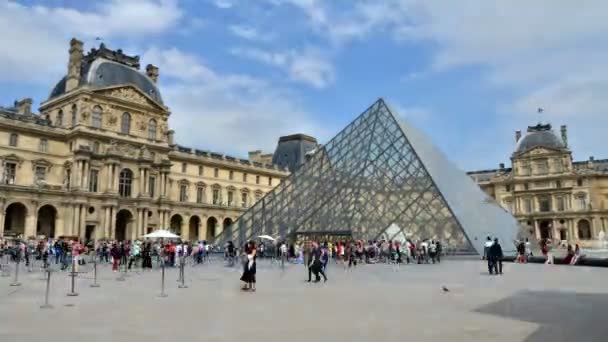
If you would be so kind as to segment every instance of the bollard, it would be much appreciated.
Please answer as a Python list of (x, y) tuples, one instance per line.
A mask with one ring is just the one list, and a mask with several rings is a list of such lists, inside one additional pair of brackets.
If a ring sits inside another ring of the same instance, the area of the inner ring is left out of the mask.
[(10, 286), (21, 286), (21, 284), (18, 280), (20, 259), (18, 258), (16, 263), (15, 266), (15, 270), (14, 279), (13, 283), (10, 284)]
[(179, 287), (177, 288), (188, 288), (187, 284), (186, 286), (185, 283), (185, 263), (183, 258), (180, 266), (181, 280), (181, 284), (177, 286)]
[(47, 274), (46, 290), (45, 295), (45, 303), (39, 308), (44, 309), (48, 309), (53, 308), (53, 306), (49, 304), (49, 296), (50, 288), (51, 274), (51, 270), (49, 269), (46, 270)]
[(94, 280), (93, 284), (90, 284), (90, 287), (95, 288), (100, 287), (100, 286), (97, 282), (97, 262), (95, 258), (93, 265), (94, 267)]
[(165, 292), (165, 267), (164, 260), (161, 260), (161, 292), (159, 296), (160, 297), (167, 297), (167, 295)]
[(71, 285), (71, 292), (67, 293), (67, 296), (78, 296), (78, 293), (75, 292), (75, 281), (76, 273), (75, 269), (76, 261), (75, 259), (72, 259), (72, 267), (71, 278), (72, 276)]

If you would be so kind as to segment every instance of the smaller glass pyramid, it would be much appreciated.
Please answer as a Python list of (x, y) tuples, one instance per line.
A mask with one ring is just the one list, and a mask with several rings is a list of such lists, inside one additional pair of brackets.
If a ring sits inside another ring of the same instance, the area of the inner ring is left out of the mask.
[(435, 239), (441, 241), (445, 249), (482, 253), (485, 236), (499, 237), (506, 252), (511, 250), (518, 229), (516, 220), (506, 211), (489, 201), (487, 196), (467, 175), (452, 164), (431, 142), (424, 134), (406, 123), (398, 121), (384, 101), (379, 99), (325, 145), (317, 150), (310, 159), (272, 191), (246, 211), (235, 223), (216, 238), (216, 242), (231, 240), (239, 244), (261, 235), (269, 235), (280, 239), (303, 235), (350, 235), (355, 239), (369, 240), (390, 239)]

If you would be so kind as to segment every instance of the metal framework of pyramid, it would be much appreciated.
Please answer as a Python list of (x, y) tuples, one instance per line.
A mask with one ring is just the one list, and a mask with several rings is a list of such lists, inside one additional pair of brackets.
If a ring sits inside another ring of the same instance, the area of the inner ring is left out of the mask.
[(217, 237), (216, 242), (231, 240), (239, 244), (261, 235), (285, 238), (300, 234), (349, 234), (355, 239), (372, 240), (399, 238), (405, 236), (411, 239), (438, 239), (447, 248), (481, 253), (486, 236), (498, 237), (503, 243), (503, 249), (509, 250), (518, 230), (516, 220), (507, 212), (494, 203), (468, 176), (449, 161), (424, 134), (403, 121), (398, 121), (384, 101), (379, 99), (325, 145), (316, 150), (310, 159), (242, 215), (236, 222)]

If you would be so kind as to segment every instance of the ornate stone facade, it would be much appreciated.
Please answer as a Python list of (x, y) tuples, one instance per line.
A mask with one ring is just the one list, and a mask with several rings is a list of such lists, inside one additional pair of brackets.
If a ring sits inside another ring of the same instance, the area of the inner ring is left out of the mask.
[(31, 100), (20, 101), (10, 108), (0, 108), (0, 235), (49, 236), (78, 236), (85, 239), (100, 238), (133, 239), (157, 228), (169, 228), (189, 240), (211, 240), (258, 199), (278, 184), (289, 173), (273, 165), (180, 146), (173, 142), (173, 132), (168, 127), (169, 110), (163, 103), (156, 85), (159, 68), (149, 65), (146, 74), (139, 72), (139, 59), (106, 48), (94, 49), (85, 57), (82, 53), (82, 42), (71, 40), (67, 75), (53, 90), (50, 98), (41, 104), (40, 114), (31, 114)]
[(586, 161), (573, 161), (572, 153), (568, 146), (566, 126), (561, 126), (561, 138), (552, 132), (551, 125), (539, 125), (528, 127), (528, 133), (522, 137), (520, 131), (516, 132), (516, 148), (511, 157), (512, 166), (508, 168), (501, 164), (498, 169), (477, 171), (468, 173), (480, 186), (487, 193), (517, 218), (522, 226), (538, 238), (551, 238), (562, 243), (577, 243), (585, 247), (595, 247), (599, 245), (596, 241), (602, 232), (608, 230), (608, 159), (600, 160), (591, 157)]

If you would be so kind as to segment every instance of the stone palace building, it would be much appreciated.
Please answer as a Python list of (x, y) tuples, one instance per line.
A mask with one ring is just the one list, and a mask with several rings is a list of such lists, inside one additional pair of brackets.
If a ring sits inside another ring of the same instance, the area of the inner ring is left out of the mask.
[(236, 219), (239, 215), (289, 174), (287, 170), (272, 164), (270, 155), (251, 151), (248, 159), (240, 159), (217, 153), (179, 146), (174, 142), (174, 132), (168, 127), (169, 109), (164, 103), (157, 85), (160, 69), (148, 64), (144, 73), (139, 71), (139, 57), (126, 56), (121, 50), (112, 51), (103, 45), (84, 55), (82, 42), (71, 39), (67, 75), (60, 80), (40, 107), (38, 115), (31, 112), (31, 98), (15, 102), (14, 107), (0, 109), (0, 236), (77, 236), (84, 239), (101, 238), (132, 239), (159, 228), (169, 228), (188, 240), (203, 239), (210, 240)]
[(515, 133), (516, 147), (511, 156), (512, 167), (506, 167), (501, 163), (498, 169), (468, 172), (481, 188), (517, 218), (521, 225), (538, 238), (549, 238), (563, 242), (578, 243), (582, 246), (592, 247), (602, 231), (605, 232), (608, 227), (608, 159), (597, 160), (592, 157), (585, 161), (573, 161), (572, 153), (568, 145), (566, 125), (561, 126), (561, 138), (554, 133), (550, 124), (540, 124), (528, 127), (526, 134), (522, 136), (521, 130)]

